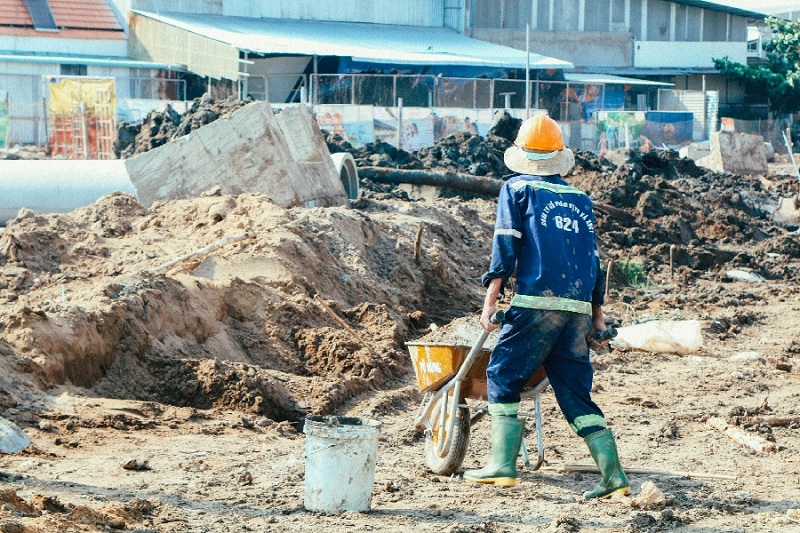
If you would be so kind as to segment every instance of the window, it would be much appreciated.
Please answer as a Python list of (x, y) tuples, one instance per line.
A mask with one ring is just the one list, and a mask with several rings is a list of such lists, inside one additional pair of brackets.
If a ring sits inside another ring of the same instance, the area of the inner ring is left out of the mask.
[(735, 42), (736, 41), (743, 41), (747, 40), (748, 35), (747, 28), (747, 20), (743, 17), (735, 16), (731, 16), (731, 29), (730, 40)]
[(585, 16), (584, 21), (585, 31), (609, 32), (609, 0), (585, 0)]
[(476, 28), (501, 28), (502, 21), (500, 20), (501, 12), (499, 2), (495, 3), (488, 0), (476, 0), (473, 6), (474, 12), (474, 23)]
[(61, 64), (60, 67), (60, 74), (66, 76), (87, 76), (87, 65), (71, 64)]
[(568, 31), (575, 32), (579, 30), (578, 24), (579, 16), (579, 0), (554, 0), (554, 31)]
[(700, 8), (692, 7), (688, 7), (687, 12), (686, 39), (688, 41), (700, 41), (701, 19), (702, 10)]
[(652, 41), (670, 41), (671, 11), (671, 2), (657, 0), (648, 2), (647, 19), (647, 40)]
[(703, 41), (710, 42), (723, 41), (727, 41), (727, 14), (723, 12), (710, 10), (705, 10), (704, 18)]
[(531, 20), (531, 0), (505, 0), (504, 8), (505, 28), (515, 28), (519, 30), (525, 30), (527, 25)]
[(625, 0), (612, 0), (611, 27), (611, 31), (618, 32), (624, 32), (628, 31), (625, 18), (626, 4)]
[(687, 41), (687, 6), (676, 4), (675, 31), (675, 41)]
[(543, 1), (538, 1), (536, 6), (537, 12), (537, 29), (541, 31), (550, 31), (550, 4), (549, 0), (545, 0)]
[(642, 35), (642, 6), (641, 2), (633, 1), (630, 4), (630, 30), (635, 40), (645, 40)]

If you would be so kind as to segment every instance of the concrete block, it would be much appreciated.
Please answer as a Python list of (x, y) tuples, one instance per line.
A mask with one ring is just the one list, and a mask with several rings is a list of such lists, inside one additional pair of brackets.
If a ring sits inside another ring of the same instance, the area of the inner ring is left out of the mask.
[(762, 136), (735, 132), (719, 131), (711, 134), (710, 142), (711, 154), (696, 161), (698, 165), (702, 166), (716, 172), (725, 172), (740, 175), (767, 175), (768, 169), (764, 141)]
[(679, 148), (679, 155), (683, 158), (689, 158), (696, 161), (708, 156), (711, 154), (711, 146), (707, 143), (693, 143)]
[(217, 120), (169, 143), (126, 160), (124, 165), (136, 189), (138, 201), (148, 208), (154, 201), (194, 197), (216, 186), (225, 194), (262, 193), (279, 206), (312, 206), (348, 205), (348, 196), (337, 172), (323, 137), (309, 109), (304, 106), (286, 108), (276, 116), (267, 102), (254, 102), (240, 109), (227, 118)]
[(795, 227), (800, 225), (800, 196), (796, 195), (792, 197), (783, 197), (779, 199), (778, 205), (772, 216), (773, 221), (784, 226)]

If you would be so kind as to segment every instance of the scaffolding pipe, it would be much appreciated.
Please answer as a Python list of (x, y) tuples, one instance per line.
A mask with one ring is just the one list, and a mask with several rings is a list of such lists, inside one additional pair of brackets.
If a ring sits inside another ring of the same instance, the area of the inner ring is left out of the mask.
[(136, 190), (126, 171), (124, 160), (1, 160), (0, 165), (0, 227), (9, 220), (15, 218), (21, 208), (26, 208), (38, 213), (49, 213), (68, 212), (83, 206), (93, 204), (104, 195), (119, 191), (136, 196)]
[(529, 22), (526, 26), (526, 65), (525, 88), (525, 105), (526, 119), (530, 117), (530, 51), (530, 25)]

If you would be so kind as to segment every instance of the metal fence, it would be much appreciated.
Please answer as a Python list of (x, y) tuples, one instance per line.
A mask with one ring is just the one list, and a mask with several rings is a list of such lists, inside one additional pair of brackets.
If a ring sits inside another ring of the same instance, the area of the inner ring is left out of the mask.
[(127, 95), (118, 89), (117, 94), (118, 98), (124, 96), (136, 99), (159, 100), (180, 100), (185, 101), (187, 97), (187, 92), (186, 81), (181, 79), (132, 77), (129, 79)]
[(272, 103), (305, 102), (307, 98), (307, 84), (305, 76), (272, 74), (270, 75), (250, 75), (247, 77), (246, 84), (242, 89), (242, 96), (248, 95), (257, 100), (264, 100)]
[[(397, 106), (401, 100), (405, 107), (450, 107), (480, 109), (546, 109), (553, 118), (564, 121), (588, 121), (594, 111), (606, 109), (606, 86), (602, 84), (573, 83), (566, 81), (551, 81), (531, 80), (526, 87), (526, 80), (444, 77), (428, 75), (338, 74), (311, 74), (311, 105), (328, 105), (343, 104), (354, 105)], [(622, 109), (618, 103), (613, 109)]]

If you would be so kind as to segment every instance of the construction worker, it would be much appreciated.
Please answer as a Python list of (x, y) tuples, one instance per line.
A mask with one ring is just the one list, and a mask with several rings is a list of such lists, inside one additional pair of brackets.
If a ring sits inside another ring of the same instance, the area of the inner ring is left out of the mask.
[[(487, 367), (489, 413), (492, 421), (491, 458), (484, 468), (464, 472), (465, 479), (505, 486), (516, 485), (517, 461), (525, 424), (517, 415), (522, 390), (540, 365), (544, 367), (562, 413), (575, 433), (584, 439), (601, 473), (601, 484), (584, 494), (585, 499), (606, 497), (616, 492), (630, 494), (629, 482), (621, 467), (615, 441), (601, 410), (591, 398), (593, 371), (589, 358), (589, 348), (599, 349), (600, 345), (592, 340), (593, 333), (606, 330), (602, 307), (604, 296), (604, 277), (600, 275), (591, 199), (561, 179), (574, 165), (574, 153), (564, 146), (560, 126), (548, 116), (538, 115), (523, 122), (513, 146), (505, 152), (505, 166), (517, 173), (507, 180), (499, 195), (490, 266), (481, 281), (487, 289), (480, 323), (485, 330), (501, 329)], [(512, 274), (516, 274), (515, 292), (501, 326), (490, 323), (498, 298)]]

